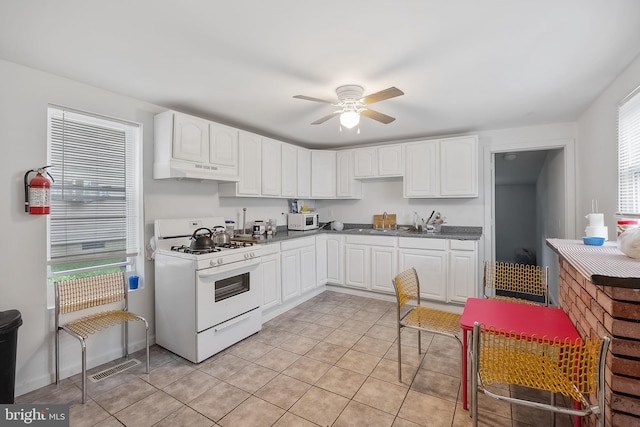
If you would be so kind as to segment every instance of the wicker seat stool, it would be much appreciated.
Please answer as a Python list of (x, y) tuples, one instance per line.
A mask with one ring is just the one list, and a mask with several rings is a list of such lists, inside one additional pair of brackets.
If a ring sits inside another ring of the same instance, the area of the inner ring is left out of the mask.
[[(143, 317), (128, 311), (128, 293), (126, 281), (123, 272), (115, 273), (65, 281), (55, 282), (55, 368), (56, 384), (59, 384), (60, 368), (60, 331), (65, 331), (80, 341), (82, 354), (82, 403), (86, 403), (87, 390), (86, 385), (86, 341), (89, 336), (101, 330), (117, 325), (124, 325), (124, 357), (128, 359), (128, 322), (133, 321), (143, 321), (146, 331), (146, 373), (149, 373), (149, 328), (148, 323)], [(59, 323), (62, 315), (114, 303), (120, 303), (121, 309), (109, 310), (90, 314), (63, 324)]]
[[(462, 344), (458, 335), (460, 331), (460, 321), (461, 315), (436, 309), (420, 306), (420, 285), (417, 273), (414, 267), (405, 271), (400, 273), (392, 280), (396, 294), (397, 304), (398, 375), (400, 383), (402, 380), (401, 353), (401, 332), (403, 328), (409, 328), (418, 330), (418, 352), (421, 353), (421, 336), (420, 331), (424, 331), (438, 334), (450, 337), (456, 339), (462, 349)], [(413, 300), (417, 304), (403, 313), (403, 309), (406, 303)]]

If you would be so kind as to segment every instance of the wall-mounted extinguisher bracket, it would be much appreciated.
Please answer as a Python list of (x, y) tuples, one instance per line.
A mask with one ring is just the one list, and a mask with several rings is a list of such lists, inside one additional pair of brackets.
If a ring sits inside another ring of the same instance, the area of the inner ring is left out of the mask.
[[(45, 215), (50, 214), (50, 190), (51, 184), (54, 180), (50, 173), (46, 169), (52, 166), (44, 166), (40, 168), (27, 171), (24, 176), (25, 204), (25, 212), (36, 215)], [(36, 176), (29, 181), (29, 175), (36, 172)], [(51, 181), (44, 175), (46, 174), (51, 180)]]

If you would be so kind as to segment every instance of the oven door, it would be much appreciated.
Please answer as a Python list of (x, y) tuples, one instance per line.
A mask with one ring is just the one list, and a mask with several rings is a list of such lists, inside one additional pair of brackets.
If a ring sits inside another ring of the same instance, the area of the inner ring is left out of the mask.
[(255, 258), (225, 265), (196, 271), (197, 288), (196, 305), (197, 332), (201, 332), (212, 327), (260, 307), (261, 299), (261, 278), (257, 271), (261, 260)]

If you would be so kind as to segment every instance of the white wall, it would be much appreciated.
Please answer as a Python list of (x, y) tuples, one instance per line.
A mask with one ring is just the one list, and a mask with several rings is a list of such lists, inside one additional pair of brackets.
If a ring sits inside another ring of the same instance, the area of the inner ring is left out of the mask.
[(640, 57), (639, 55), (623, 73), (609, 86), (577, 121), (578, 127), (579, 143), (576, 147), (577, 209), (576, 236), (583, 236), (587, 221), (584, 216), (591, 211), (591, 202), (593, 198), (598, 201), (599, 212), (603, 213), (605, 218), (605, 224), (609, 229), (609, 239), (616, 240), (616, 220), (615, 215), (617, 208), (617, 108), (620, 102), (630, 93), (640, 85)]

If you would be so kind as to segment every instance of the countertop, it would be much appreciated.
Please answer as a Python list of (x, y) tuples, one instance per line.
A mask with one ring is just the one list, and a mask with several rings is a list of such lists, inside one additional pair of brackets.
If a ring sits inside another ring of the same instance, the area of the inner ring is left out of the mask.
[(593, 283), (597, 285), (640, 289), (640, 260), (634, 259), (627, 256), (618, 249), (616, 242), (607, 242), (602, 246), (592, 246), (586, 245), (580, 240), (547, 239), (547, 245), (576, 268), (579, 272)]
[(259, 238), (250, 237), (248, 238), (241, 238), (236, 236), (233, 240), (242, 241), (248, 241), (260, 244), (266, 244), (279, 242), (302, 237), (313, 236), (320, 234), (361, 235), (380, 236), (422, 238), (461, 240), (479, 240), (482, 235), (482, 227), (464, 226), (442, 226), (440, 232), (420, 232), (405, 230), (402, 226), (397, 230), (374, 230), (370, 224), (345, 224), (343, 231), (338, 231), (327, 229), (319, 229), (304, 231), (297, 231), (287, 230), (286, 226), (278, 227), (275, 235), (263, 235)]

